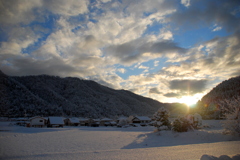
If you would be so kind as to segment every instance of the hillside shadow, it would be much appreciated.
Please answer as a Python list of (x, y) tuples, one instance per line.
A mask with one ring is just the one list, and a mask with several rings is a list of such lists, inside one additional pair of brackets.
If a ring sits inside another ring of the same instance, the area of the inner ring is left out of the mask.
[(211, 143), (227, 141), (239, 141), (240, 137), (236, 137), (229, 135), (224, 135), (220, 132), (197, 131), (186, 132), (182, 133), (175, 133), (171, 131), (161, 131), (161, 133), (148, 133), (139, 135), (133, 142), (127, 145), (120, 149), (131, 149), (142, 148), (163, 147), (173, 146), (184, 145), (194, 144)]
[(124, 128), (114, 127), (108, 126), (110, 127), (105, 127), (99, 126), (101, 127), (79, 127), (79, 130), (86, 131), (113, 131), (128, 132), (152, 132), (154, 127), (130, 127)]

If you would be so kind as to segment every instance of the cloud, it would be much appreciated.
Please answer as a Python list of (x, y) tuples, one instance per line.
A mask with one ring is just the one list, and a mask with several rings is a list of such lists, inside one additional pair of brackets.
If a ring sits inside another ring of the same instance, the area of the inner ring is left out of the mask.
[(156, 61), (155, 59), (154, 64), (155, 67), (159, 65), (159, 61), (157, 59)]
[(35, 8), (42, 7), (42, 5), (41, 0), (37, 0), (29, 2), (28, 0), (17, 1), (13, 0), (9, 0), (5, 1), (6, 0), (1, 0), (0, 3), (0, 26), (11, 25), (20, 23), (27, 24), (34, 20), (36, 17), (36, 16), (33, 10)]
[(69, 1), (62, 0), (58, 0), (57, 2), (54, 0), (43, 0), (43, 4), (47, 9), (55, 14), (57, 14), (65, 16), (76, 16), (80, 14), (82, 14), (88, 12), (88, 6), (89, 2), (86, 0), (80, 0), (82, 1), (74, 0), (67, 0)]
[(56, 1), (52, 0), (36, 0), (29, 2), (28, 0), (16, 1), (12, 0), (4, 1), (6, 0), (1, 0), (0, 3), (0, 24), (4, 26), (5, 25), (12, 25), (21, 23), (22, 24), (28, 24), (34, 20), (40, 21), (40, 22), (44, 21), (43, 17), (48, 15), (50, 13), (46, 12), (46, 9), (55, 14), (66, 16), (76, 16), (80, 14), (87, 13), (88, 11), (88, 6), (89, 2), (86, 0), (80, 0), (82, 1), (75, 0), (71, 0), (67, 1), (61, 0)]
[(178, 93), (171, 92), (169, 93), (164, 94), (165, 97), (169, 97), (170, 98), (175, 97), (173, 98), (178, 97), (184, 96), (182, 94)]
[(177, 44), (172, 41), (166, 40), (164, 40), (156, 42), (147, 42), (146, 40), (142, 39), (136, 39), (136, 40), (125, 43), (124, 44), (116, 45), (109, 46), (106, 50), (107, 55), (115, 57), (120, 63), (128, 65), (131, 65), (135, 63), (140, 61), (141, 62), (154, 58), (171, 55), (172, 54), (184, 54), (187, 50), (178, 46)]
[[(239, 74), (240, 62), (240, 36), (239, 1), (227, 0), (192, 1), (188, 0), (175, 1), (151, 0), (147, 1), (143, 0), (124, 0), (118, 1), (104, 0), (90, 1), (84, 0), (80, 1), (74, 0), (66, 1), (62, 0), (56, 1), (52, 0), (18, 1), (7, 0), (7, 1), (0, 0), (0, 31), (1, 35), (0, 58), (1, 70), (10, 75), (19, 75), (46, 74), (63, 76), (73, 76), (91, 79), (110, 87), (131, 90), (138, 94), (149, 96), (159, 100), (168, 98), (184, 96), (188, 93), (192, 95), (196, 93), (205, 92), (211, 87), (210, 81), (224, 80)], [(214, 35), (228, 31), (227, 36), (221, 36), (205, 41), (200, 41), (187, 49), (174, 41), (175, 35), (183, 28), (188, 31), (200, 27), (206, 28)], [(127, 73), (129, 77), (124, 80), (116, 73)], [(124, 67), (131, 66), (129, 70)], [(124, 66), (122, 69), (116, 66)], [(210, 31), (219, 31), (214, 33)], [(146, 69), (144, 71), (138, 69)]]
[(112, 1), (110, 0), (100, 0), (104, 3), (106, 3)]
[(142, 65), (141, 65), (137, 68), (142, 69), (149, 69), (149, 67)]
[(219, 31), (223, 28), (219, 26), (218, 26), (216, 27), (211, 31), (214, 31), (212, 32)]
[(124, 73), (126, 73), (126, 70), (123, 68), (118, 68), (117, 71), (123, 74)]
[(190, 5), (190, 0), (181, 0), (181, 2), (185, 7), (189, 7)]
[(163, 29), (161, 29), (160, 34), (158, 37), (165, 40), (172, 40), (173, 39), (173, 35), (171, 31)]
[(150, 94), (161, 94), (163, 93), (159, 91), (158, 88), (154, 87), (155, 88), (150, 88), (149, 91)]
[(89, 76), (89, 79), (94, 80), (96, 82), (108, 87), (115, 89), (121, 89), (123, 88), (119, 85), (122, 81), (123, 83), (123, 79), (117, 75), (116, 74), (112, 74), (106, 73), (105, 74), (99, 75)]
[[(210, 25), (213, 23), (217, 24), (220, 26), (224, 27), (227, 31), (232, 32), (236, 32), (240, 27), (240, 20), (237, 15), (240, 12), (236, 13), (236, 6), (240, 6), (240, 1), (228, 0), (222, 0), (221, 2), (212, 0), (208, 0), (210, 1), (191, 1), (191, 5), (187, 9), (180, 12), (176, 12), (171, 15), (169, 21), (173, 22), (178, 25), (184, 25), (185, 29), (187, 28), (198, 27), (205, 25), (205, 24)], [(202, 7), (200, 6), (204, 6), (204, 8)]]
[(192, 95), (194, 95), (194, 94), (203, 92), (206, 88), (205, 89), (207, 82), (207, 80), (173, 80), (169, 82), (169, 88), (173, 90), (177, 90), (184, 93), (188, 93)]
[(37, 75), (41, 74), (56, 75), (64, 76), (70, 73), (70, 75), (76, 71), (77, 71), (75, 68), (70, 65), (66, 64), (63, 60), (58, 58), (59, 57), (53, 57), (49, 59), (45, 60), (40, 60), (34, 59), (30, 57), (19, 56), (11, 55), (7, 54), (9, 55), (2, 55), (2, 58), (5, 59), (11, 59), (7, 61), (8, 65), (2, 65), (2, 70), (6, 73), (10, 75), (15, 75), (19, 76), (28, 75)]
[(174, 12), (177, 4), (172, 1), (156, 0), (147, 0), (149, 1), (141, 0), (131, 0), (133, 1), (124, 0), (123, 3), (127, 6), (126, 11), (127, 13), (131, 13), (132, 14), (136, 17), (140, 17), (144, 16), (144, 13), (155, 13), (157, 12), (161, 14), (157, 15), (160, 17), (161, 16)]

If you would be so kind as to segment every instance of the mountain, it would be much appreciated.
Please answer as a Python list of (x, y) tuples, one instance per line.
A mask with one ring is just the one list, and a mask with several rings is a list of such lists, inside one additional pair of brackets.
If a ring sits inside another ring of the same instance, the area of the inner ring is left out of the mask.
[(219, 84), (215, 87), (208, 93), (204, 96), (202, 97), (201, 101), (206, 104), (217, 103), (220, 101), (224, 100), (228, 100), (233, 98), (236, 97), (240, 97), (240, 76), (236, 77), (234, 77), (224, 81)]
[(36, 76), (25, 76), (19, 77), (6, 75), (0, 71), (0, 116), (24, 116), (24, 114), (31, 116), (39, 115), (46, 116), (55, 116), (66, 115), (98, 118), (101, 117), (109, 117), (118, 115), (122, 115), (126, 116), (131, 115), (151, 115), (158, 110), (162, 103), (152, 99), (141, 96), (125, 90), (115, 90), (104, 86), (90, 80), (85, 80), (70, 77), (62, 78), (55, 76), (42, 75)]
[(170, 116), (173, 117), (183, 116), (189, 113), (189, 108), (186, 104), (182, 103), (164, 103), (163, 106), (168, 109), (169, 113), (170, 111)]

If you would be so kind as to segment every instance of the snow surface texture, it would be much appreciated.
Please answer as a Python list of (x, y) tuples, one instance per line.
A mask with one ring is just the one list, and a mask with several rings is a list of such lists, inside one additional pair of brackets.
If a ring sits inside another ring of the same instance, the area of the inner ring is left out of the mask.
[(219, 157), (217, 157), (209, 155), (203, 155), (200, 160), (239, 160), (240, 158), (240, 154), (237, 155), (233, 156), (232, 157), (232, 158), (226, 155), (222, 155)]
[(131, 127), (127, 128), (105, 127), (75, 127), (53, 128), (29, 128), (13, 126), (9, 126), (9, 122), (0, 122), (0, 159), (14, 160), (19, 159), (30, 159), (49, 160), (56, 159), (60, 160), (69, 159), (123, 159), (139, 160), (141, 159), (182, 160), (210, 160), (206, 158), (212, 157), (216, 158), (227, 154), (230, 158), (240, 153), (240, 138), (228, 135), (223, 135), (220, 121), (203, 121), (203, 123), (206, 128), (196, 131), (181, 133), (174, 133), (170, 131), (162, 131), (159, 133), (153, 133), (154, 127)]

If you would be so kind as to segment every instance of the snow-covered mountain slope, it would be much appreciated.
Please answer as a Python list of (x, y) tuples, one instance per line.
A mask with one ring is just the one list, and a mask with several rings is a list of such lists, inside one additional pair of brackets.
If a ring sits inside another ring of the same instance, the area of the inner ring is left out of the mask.
[(219, 84), (215, 87), (208, 93), (204, 96), (202, 97), (201, 101), (206, 104), (215, 103), (216, 103), (223, 100), (228, 100), (233, 98), (240, 97), (240, 76), (237, 76), (224, 81)]
[(152, 99), (137, 95), (129, 91), (123, 90), (115, 90), (101, 85), (93, 81), (69, 77), (65, 78), (59, 78), (61, 77), (43, 75), (37, 76), (30, 76), (16, 77), (8, 76), (1, 72), (0, 75), (0, 116), (24, 116), (25, 112), (28, 116), (43, 115), (41, 116), (62, 115), (66, 115), (90, 117), (106, 117), (120, 115), (151, 115), (163, 104)]

